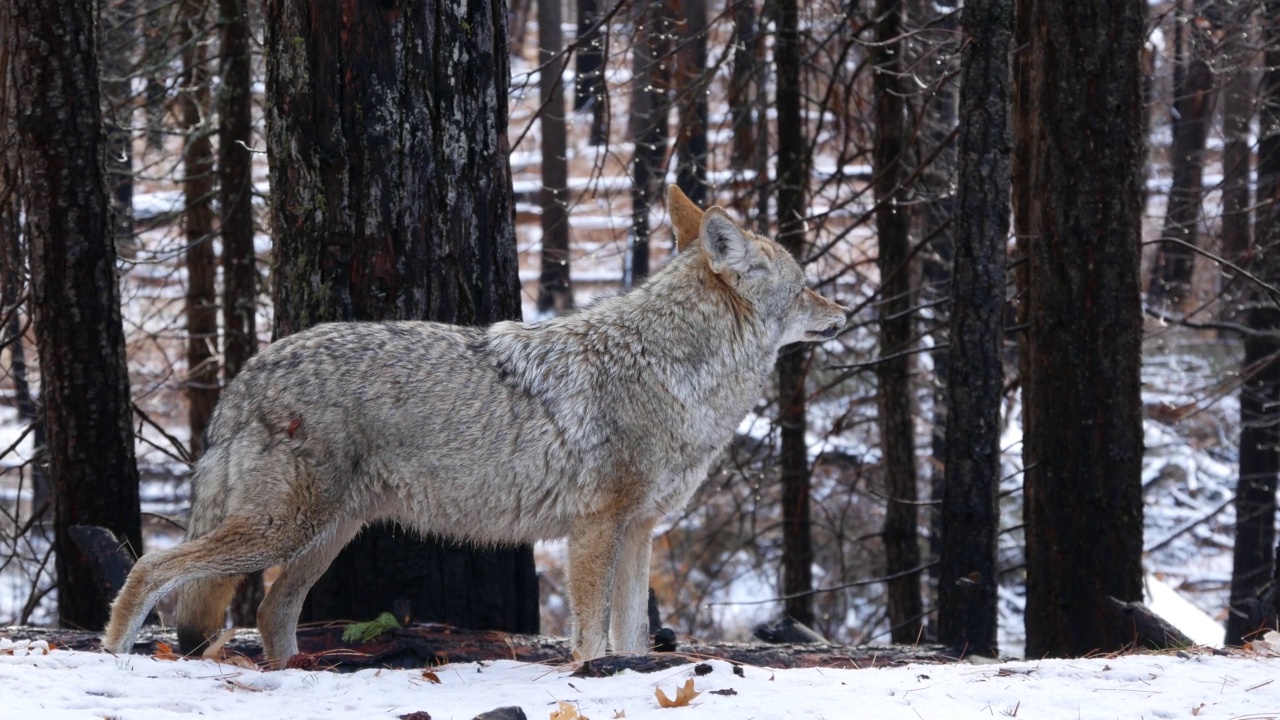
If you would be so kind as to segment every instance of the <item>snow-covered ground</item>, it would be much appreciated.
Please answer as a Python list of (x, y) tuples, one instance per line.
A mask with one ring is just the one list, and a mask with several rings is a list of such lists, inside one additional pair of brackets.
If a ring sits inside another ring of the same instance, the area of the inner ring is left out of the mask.
[[(1265, 645), (1224, 657), (1200, 650), (1179, 653), (994, 664), (915, 665), (862, 670), (737, 668), (719, 659), (650, 674), (627, 672), (608, 678), (574, 678), (569, 668), (505, 661), (442, 666), (430, 670), (366, 670), (351, 674), (297, 670), (268, 672), (205, 660), (174, 660), (32, 647), (0, 638), (0, 712), (4, 717), (55, 720), (77, 718), (151, 719), (191, 716), (250, 718), (398, 718), (421, 711), (436, 720), (466, 720), (499, 707), (519, 706), (530, 719), (757, 718), (857, 718), (927, 720), (1004, 717), (1075, 720), (1090, 718), (1195, 718), (1249, 720), (1280, 717), (1280, 653)], [(661, 708), (657, 691), (673, 700), (688, 681), (699, 694), (683, 707)]]

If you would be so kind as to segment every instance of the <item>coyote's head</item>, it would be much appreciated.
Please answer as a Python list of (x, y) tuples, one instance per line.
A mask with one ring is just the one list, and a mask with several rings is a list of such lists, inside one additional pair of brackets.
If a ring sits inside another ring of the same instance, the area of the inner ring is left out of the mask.
[(678, 250), (704, 253), (711, 272), (721, 280), (727, 291), (732, 292), (772, 327), (779, 346), (800, 341), (817, 341), (832, 338), (845, 324), (848, 312), (846, 308), (821, 296), (806, 286), (804, 272), (789, 252), (775, 241), (743, 229), (718, 206), (702, 211), (674, 184), (668, 188), (668, 205)]

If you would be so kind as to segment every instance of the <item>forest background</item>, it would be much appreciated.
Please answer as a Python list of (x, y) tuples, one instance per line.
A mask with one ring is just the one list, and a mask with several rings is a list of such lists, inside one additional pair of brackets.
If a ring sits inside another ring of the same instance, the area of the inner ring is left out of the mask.
[[(1224, 627), (1225, 639), (1275, 625), (1278, 362), (1274, 217), (1280, 145), (1276, 145), (1280, 2), (485, 2), (324, 4), (268, 0), (66, 0), (16, 4), (0, 13), (0, 622), (100, 626), (106, 602), (88, 580), (65, 529), (78, 521), (112, 528), (136, 550), (176, 543), (183, 526), (189, 465), (220, 391), (256, 348), (321, 319), (429, 318), (484, 323), (519, 313), (528, 321), (568, 312), (595, 296), (629, 288), (673, 253), (662, 200), (668, 181), (703, 205), (724, 204), (745, 225), (778, 238), (804, 261), (814, 287), (857, 311), (838, 339), (814, 349), (783, 352), (776, 381), (689, 508), (671, 516), (659, 534), (652, 577), (662, 624), (703, 639), (747, 637), (755, 624), (785, 613), (837, 642), (941, 640), (980, 653), (1077, 654), (1124, 643), (1106, 627), (1105, 597), (1140, 602), (1146, 586), (1176, 590)], [(384, 608), (416, 620), (446, 619), (564, 635), (564, 548), (555, 542), (514, 551), (493, 568), (467, 559), (456, 576), (480, 594), (525, 598), (497, 620), (453, 616), (467, 597), (419, 598), (405, 589), (326, 601), (336, 589), (313, 593), (310, 617), (369, 618)], [(31, 91), (62, 60), (91, 61), (90, 113), (76, 118), (100, 147), (52, 130), (86, 99)], [(336, 577), (433, 576), (409, 569), (375, 535)], [(58, 235), (43, 218), (58, 219), (48, 167), (72, 170), (84, 193), (67, 204), (93, 216)], [(253, 579), (232, 608), (236, 624), (249, 625), (263, 580)], [(92, 53), (49, 53), (48, 37), (88, 37)], [(96, 294), (97, 320), (60, 303)], [(403, 299), (456, 282), (421, 306)], [(101, 278), (103, 263), (119, 273), (118, 290)], [(86, 343), (78, 350), (53, 344), (55, 335)], [(97, 257), (97, 275), (69, 272)], [(516, 579), (496, 594), (492, 574)]]

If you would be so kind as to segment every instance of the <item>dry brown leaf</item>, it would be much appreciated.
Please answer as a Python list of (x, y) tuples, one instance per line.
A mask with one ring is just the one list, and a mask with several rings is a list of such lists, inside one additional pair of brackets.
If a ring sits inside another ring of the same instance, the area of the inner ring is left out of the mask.
[(442, 682), (437, 674), (429, 670), (422, 670), (422, 678), (434, 684), (442, 684)]
[(1201, 710), (1206, 706), (1203, 702), (1198, 706), (1194, 706), (1191, 710), (1193, 716), (1198, 716)]
[(590, 720), (579, 714), (577, 707), (571, 703), (562, 701), (558, 701), (558, 709), (552, 711), (550, 715), (550, 720)]
[(661, 688), (656, 688), (655, 693), (661, 708), (685, 707), (689, 705), (692, 700), (697, 697), (701, 692), (694, 690), (694, 679), (688, 678), (684, 685), (677, 689), (675, 701), (668, 698)]
[(617, 720), (621, 718), (626, 718), (625, 710), (614, 711), (616, 712), (613, 716), (614, 720)]
[(156, 660), (173, 661), (178, 660), (181, 656), (173, 651), (171, 647), (167, 643), (161, 642), (156, 642), (156, 652), (152, 655)]

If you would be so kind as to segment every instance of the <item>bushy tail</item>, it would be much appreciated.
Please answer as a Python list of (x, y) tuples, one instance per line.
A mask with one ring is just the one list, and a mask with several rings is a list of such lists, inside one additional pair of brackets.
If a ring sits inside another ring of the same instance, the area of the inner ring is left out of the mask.
[[(196, 579), (183, 584), (176, 592), (175, 624), (177, 629), (180, 649), (186, 654), (196, 654), (221, 632), (224, 626), (226, 609), (242, 576), (216, 576)], [(222, 523), (227, 514), (230, 462), (227, 442), (210, 447), (194, 468), (191, 481), (191, 513), (186, 536), (186, 542), (207, 535)]]

